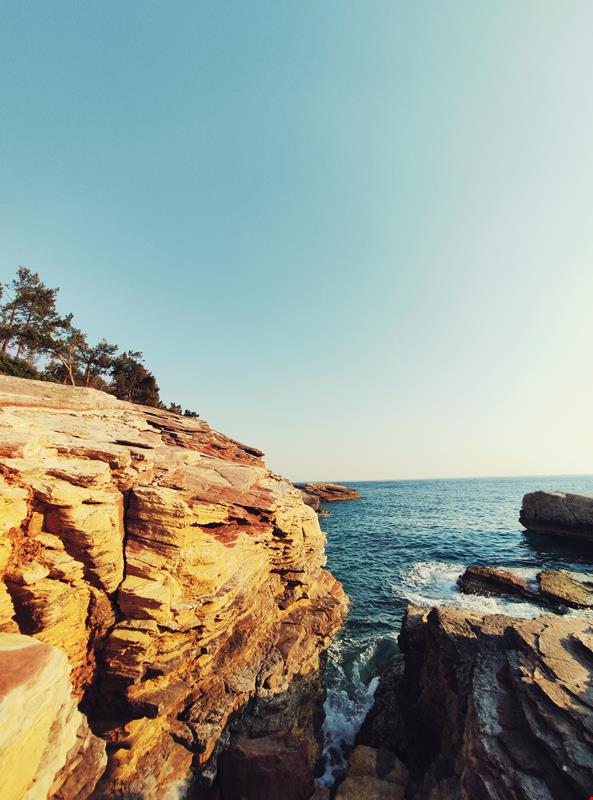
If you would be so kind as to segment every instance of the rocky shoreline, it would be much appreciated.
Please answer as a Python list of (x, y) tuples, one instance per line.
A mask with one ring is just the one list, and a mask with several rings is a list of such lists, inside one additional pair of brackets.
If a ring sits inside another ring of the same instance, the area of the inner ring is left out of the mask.
[[(405, 800), (475, 800), (478, 796), (494, 800), (577, 800), (587, 794), (593, 782), (593, 575), (546, 568), (529, 577), (498, 567), (471, 565), (458, 578), (459, 591), (476, 595), (519, 599), (541, 607), (541, 615), (527, 619), (444, 606), (430, 608), (408, 605), (398, 639), (400, 653), (384, 665), (372, 707), (357, 736), (345, 778), (335, 791), (335, 800)], [(587, 536), (589, 511), (593, 497), (555, 492), (538, 492), (525, 496), (520, 521), (534, 529), (570, 537), (578, 516), (578, 537)], [(548, 530), (552, 519), (556, 520), (556, 530)], [(571, 508), (570, 525), (565, 509)]]
[[(543, 615), (535, 619), (516, 619), (501, 615), (482, 615), (451, 608), (422, 609), (411, 605), (406, 612), (399, 639), (403, 658), (391, 663), (381, 679), (373, 707), (358, 736), (358, 744), (375, 749), (376, 772), (362, 778), (350, 773), (345, 783), (374, 786), (361, 797), (378, 798), (472, 800), (477, 797), (505, 800), (534, 797), (550, 800), (580, 798), (593, 781), (593, 710), (590, 683), (593, 660), (593, 632), (590, 620)], [(387, 763), (388, 754), (405, 780), (394, 790), (388, 778), (380, 776), (379, 763)], [(356, 796), (350, 793), (342, 795), (338, 789), (337, 798)]]
[[(499, 567), (470, 565), (458, 579), (459, 592), (522, 600), (540, 607), (541, 615), (529, 620), (446, 607), (407, 606), (399, 637), (400, 654), (384, 665), (372, 708), (360, 730), (343, 781), (330, 788), (315, 785), (322, 745), (324, 652), (343, 621), (348, 602), (340, 583), (325, 569), (324, 541), (314, 503), (357, 499), (356, 489), (326, 483), (296, 488), (264, 467), (261, 452), (216, 432), (203, 421), (121, 402), (98, 391), (0, 377), (0, 733), (0, 796), (9, 800), (130, 800), (330, 800), (473, 800), (480, 796), (497, 800), (577, 800), (593, 782), (593, 623), (593, 576), (547, 568), (529, 576)], [(593, 518), (593, 497), (552, 492), (526, 494), (520, 519), (529, 529), (584, 541)]]

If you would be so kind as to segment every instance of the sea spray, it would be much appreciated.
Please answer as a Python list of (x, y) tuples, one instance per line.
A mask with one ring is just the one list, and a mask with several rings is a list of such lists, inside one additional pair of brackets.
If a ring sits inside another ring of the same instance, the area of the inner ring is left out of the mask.
[[(435, 561), (421, 561), (415, 563), (409, 568), (400, 569), (399, 580), (391, 585), (392, 592), (398, 597), (402, 597), (407, 601), (423, 607), (440, 606), (444, 605), (472, 610), (478, 613), (499, 614), (506, 614), (513, 617), (534, 618), (544, 613), (545, 609), (532, 603), (513, 598), (495, 597), (488, 597), (481, 595), (465, 594), (458, 589), (457, 580), (465, 570), (465, 564)], [(513, 573), (534, 580), (538, 568), (527, 568), (513, 567)]]
[(351, 750), (360, 727), (372, 705), (374, 696), (379, 680), (378, 676), (370, 677), (373, 670), (372, 663), (376, 658), (378, 649), (377, 642), (373, 642), (354, 659), (349, 669), (344, 667), (342, 642), (338, 640), (330, 648), (326, 674), (327, 695), (324, 706), (325, 716), (323, 727), (324, 744), (323, 753), (324, 773), (317, 781), (324, 785), (330, 786), (344, 773), (348, 754)]

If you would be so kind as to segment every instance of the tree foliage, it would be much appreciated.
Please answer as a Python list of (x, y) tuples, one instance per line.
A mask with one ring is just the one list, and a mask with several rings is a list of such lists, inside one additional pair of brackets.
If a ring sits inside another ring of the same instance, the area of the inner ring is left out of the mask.
[[(21, 377), (34, 378), (78, 386), (98, 388), (110, 392), (120, 399), (166, 409), (160, 399), (159, 388), (154, 374), (147, 369), (141, 352), (129, 350), (119, 353), (119, 347), (103, 338), (97, 344), (90, 344), (85, 333), (75, 325), (72, 314), (60, 315), (56, 306), (59, 289), (46, 286), (39, 275), (22, 265), (11, 282), (0, 286), (0, 373)], [(178, 403), (171, 403), (167, 409), (181, 416), (183, 410)], [(195, 412), (186, 409), (182, 415), (194, 418), (200, 416)]]

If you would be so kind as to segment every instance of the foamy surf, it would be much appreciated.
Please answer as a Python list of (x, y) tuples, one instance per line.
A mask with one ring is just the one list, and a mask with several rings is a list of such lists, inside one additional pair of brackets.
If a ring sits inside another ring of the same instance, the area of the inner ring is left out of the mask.
[[(544, 609), (532, 603), (499, 597), (490, 597), (462, 593), (457, 586), (457, 580), (467, 566), (459, 563), (435, 561), (419, 561), (407, 570), (402, 570), (399, 582), (391, 585), (392, 593), (422, 607), (431, 606), (449, 606), (471, 610), (479, 613), (500, 614), (521, 618), (534, 618), (544, 613)], [(538, 570), (534, 568), (513, 568), (512, 572), (533, 581)]]
[(374, 656), (377, 648), (377, 642), (371, 643), (352, 663), (351, 674), (347, 675), (343, 666), (340, 642), (335, 642), (330, 649), (328, 669), (333, 673), (331, 684), (327, 689), (326, 699), (324, 704), (325, 718), (323, 726), (324, 746), (323, 750), (324, 772), (316, 782), (330, 787), (345, 770), (347, 757), (353, 746), (357, 734), (372, 705), (374, 696), (379, 680), (378, 675), (365, 682), (364, 673), (368, 671), (369, 663)]

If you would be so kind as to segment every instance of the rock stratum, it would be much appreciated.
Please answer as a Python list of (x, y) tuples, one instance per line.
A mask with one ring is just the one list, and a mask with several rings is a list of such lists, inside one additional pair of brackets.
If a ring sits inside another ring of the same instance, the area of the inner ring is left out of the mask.
[[(324, 568), (324, 539), (315, 512), (303, 503), (299, 490), (264, 467), (261, 452), (215, 432), (205, 422), (122, 402), (95, 390), (0, 377), (0, 698), (2, 798), (141, 798), (145, 800), (199, 796), (198, 785), (211, 783), (220, 767), (214, 794), (224, 799), (265, 797), (249, 786), (264, 770), (272, 796), (282, 791), (282, 775), (273, 769), (274, 758), (298, 764), (300, 794), (284, 792), (282, 797), (308, 797), (318, 748), (313, 722), (319, 722), (319, 665), (330, 638), (340, 625), (348, 603), (341, 586)], [(232, 775), (242, 776), (241, 795)]]
[(593, 541), (593, 494), (575, 494), (556, 491), (538, 491), (524, 495), (519, 520), (526, 529), (555, 535), (570, 539)]
[(315, 510), (319, 509), (320, 503), (360, 499), (360, 494), (355, 488), (349, 487), (341, 484), (311, 482), (304, 484), (298, 484), (297, 487), (302, 491), (306, 504), (311, 505)]
[[(359, 743), (376, 751), (375, 762), (390, 763), (384, 751), (391, 752), (391, 763), (398, 765), (394, 775), (403, 776), (404, 763), (409, 771), (405, 792), (407, 800), (474, 800), (481, 797), (491, 800), (576, 800), (590, 795), (593, 784), (593, 693), (591, 682), (593, 663), (593, 627), (590, 619), (544, 615), (534, 619), (517, 619), (501, 615), (482, 615), (447, 607), (425, 609), (409, 605), (399, 638), (404, 663), (393, 662), (383, 675), (375, 696), (375, 703), (359, 734)], [(403, 797), (403, 788), (389, 796), (385, 783), (376, 785), (375, 792), (362, 795), (368, 798)], [(356, 779), (349, 773), (346, 782)]]

